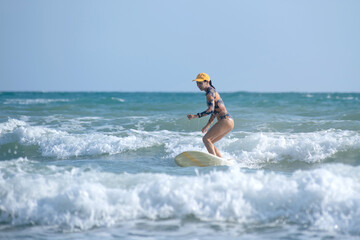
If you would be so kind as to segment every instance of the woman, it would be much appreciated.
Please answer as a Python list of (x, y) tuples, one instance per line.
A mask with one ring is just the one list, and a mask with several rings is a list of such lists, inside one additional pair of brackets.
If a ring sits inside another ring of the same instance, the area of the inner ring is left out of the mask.
[[(206, 97), (208, 109), (202, 112), (195, 115), (191, 114), (187, 115), (188, 119), (190, 120), (194, 118), (200, 118), (204, 116), (211, 115), (210, 119), (206, 125), (202, 130), (203, 133), (206, 133), (204, 137), (203, 136), (203, 141), (209, 153), (217, 156), (222, 157), (218, 149), (213, 144), (221, 139), (232, 130), (234, 126), (234, 122), (230, 115), (227, 111), (223, 102), (219, 94), (215, 89), (215, 87), (213, 86), (209, 76), (205, 73), (200, 73), (195, 80), (199, 89), (206, 92)], [(216, 115), (218, 122), (207, 131), (210, 126), (214, 120)]]

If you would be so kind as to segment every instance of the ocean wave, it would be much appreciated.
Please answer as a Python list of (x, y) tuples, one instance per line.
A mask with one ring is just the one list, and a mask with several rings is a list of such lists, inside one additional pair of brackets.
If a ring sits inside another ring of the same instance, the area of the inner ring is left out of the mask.
[(5, 104), (14, 104), (25, 105), (42, 104), (47, 104), (57, 102), (68, 102), (71, 100), (67, 99), (6, 99), (4, 103)]
[(125, 100), (121, 98), (113, 97), (110, 99), (120, 102), (125, 102)]
[[(238, 132), (234, 132), (215, 144), (223, 154), (224, 158), (236, 160), (241, 166), (248, 167), (253, 167), (257, 168), (269, 163), (293, 162), (298, 161), (306, 163), (316, 163), (323, 162), (337, 154), (349, 152), (350, 153), (359, 152), (360, 148), (360, 134), (354, 131), (330, 129), (330, 130), (319, 131), (307, 133), (280, 133), (268, 132), (264, 133)], [(172, 158), (184, 151), (192, 150), (205, 151), (202, 141), (202, 134), (185, 137), (175, 137), (171, 138), (165, 143), (166, 149), (170, 156)]]
[(258, 164), (270, 162), (291, 161), (302, 161), (308, 163), (315, 163), (324, 161), (324, 160), (333, 156), (338, 153), (357, 150), (360, 150), (360, 136), (358, 132), (354, 131), (331, 129), (327, 130), (305, 133), (274, 133), (270, 132), (264, 133), (242, 133), (243, 137), (239, 136), (241, 133), (235, 133), (231, 143), (220, 143), (220, 145), (227, 145), (226, 149), (232, 149), (231, 153), (233, 157), (249, 163)]
[(52, 226), (71, 231), (88, 229), (119, 224), (123, 221), (142, 219), (158, 220), (171, 218), (182, 219), (191, 216), (203, 221), (235, 222), (241, 224), (270, 224), (276, 222), (287, 224), (296, 224), (305, 228), (359, 235), (360, 213), (360, 167), (353, 167), (339, 164), (323, 166), (322, 168), (308, 171), (297, 171), (289, 175), (259, 170), (250, 172), (236, 167), (222, 172), (214, 172), (192, 176), (175, 176), (164, 174), (116, 174), (101, 172), (95, 169), (70, 168), (50, 166), (38, 169), (35, 162), (24, 159), (0, 162), (0, 222), (17, 226), (28, 225)]
[(11, 119), (9, 121), (0, 125), (0, 144), (2, 145), (15, 142), (21, 145), (31, 145), (39, 147), (42, 156), (47, 157), (65, 158), (83, 156), (87, 156), (107, 154), (116, 154), (128, 150), (135, 150), (161, 144), (161, 141), (150, 134), (143, 134), (140, 132), (135, 130), (129, 131), (128, 136), (120, 137), (98, 133), (82, 134), (72, 134), (62, 131), (40, 126), (31, 126), (22, 121)]
[[(6, 122), (0, 124), (0, 148), (8, 159), (8, 151), (13, 151), (16, 146), (31, 146), (43, 156), (64, 159), (72, 157), (91, 156), (120, 154), (126, 151), (135, 151), (145, 148), (161, 149), (163, 158), (172, 158), (184, 151), (193, 150), (206, 151), (202, 139), (203, 135), (199, 132), (181, 132), (164, 130), (150, 131), (131, 129), (125, 129), (118, 126), (117, 130), (114, 134), (107, 132), (72, 133), (62, 130), (57, 130), (43, 126), (32, 126), (24, 121), (10, 119)], [(259, 166), (269, 163), (278, 163), (284, 161), (291, 162), (298, 161), (308, 163), (315, 163), (322, 162), (340, 153), (360, 151), (360, 134), (355, 131), (330, 129), (328, 130), (305, 133), (280, 133), (268, 132), (264, 133), (240, 132), (233, 132), (216, 144), (225, 158), (232, 158), (244, 166)], [(25, 157), (29, 155), (15, 155), (19, 157)]]

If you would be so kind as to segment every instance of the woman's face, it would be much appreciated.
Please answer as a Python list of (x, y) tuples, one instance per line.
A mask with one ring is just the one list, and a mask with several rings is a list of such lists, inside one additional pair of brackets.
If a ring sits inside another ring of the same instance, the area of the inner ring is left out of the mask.
[(199, 82), (198, 80), (197, 84), (198, 88), (202, 91), (208, 88), (209, 83), (206, 81)]

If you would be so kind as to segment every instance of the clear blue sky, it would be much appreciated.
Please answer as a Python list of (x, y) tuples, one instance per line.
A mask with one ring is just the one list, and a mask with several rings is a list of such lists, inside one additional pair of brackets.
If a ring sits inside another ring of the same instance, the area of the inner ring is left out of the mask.
[(0, 0), (0, 91), (29, 91), (33, 90), (44, 91), (198, 91), (193, 80), (200, 71), (208, 73), (219, 91), (296, 91), (309, 92), (360, 91), (360, 0), (219, 0), (115, 0)]

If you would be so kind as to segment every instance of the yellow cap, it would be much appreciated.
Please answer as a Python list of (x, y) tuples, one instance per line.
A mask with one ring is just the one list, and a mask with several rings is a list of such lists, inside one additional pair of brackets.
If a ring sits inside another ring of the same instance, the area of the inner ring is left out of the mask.
[(208, 74), (204, 73), (201, 73), (197, 75), (196, 79), (192, 80), (195, 81), (199, 82), (206, 81), (210, 81), (210, 78)]

